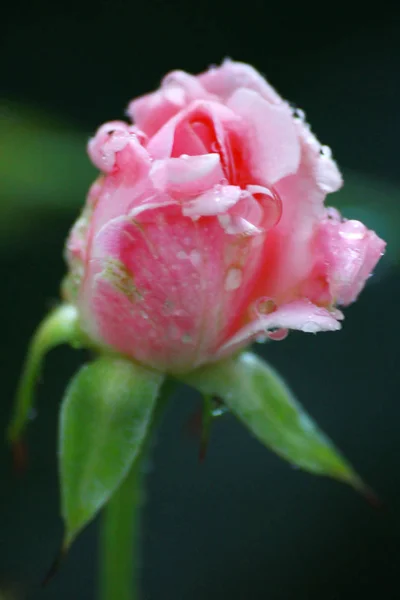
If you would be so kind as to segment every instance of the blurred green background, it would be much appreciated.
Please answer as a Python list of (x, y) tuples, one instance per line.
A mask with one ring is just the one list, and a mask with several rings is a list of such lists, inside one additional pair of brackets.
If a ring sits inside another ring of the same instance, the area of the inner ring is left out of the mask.
[[(2, 337), (0, 366), (3, 390), (0, 408), (0, 429), (5, 429), (27, 342), (37, 323), (57, 298), (59, 282), (64, 273), (63, 242), (95, 173), (84, 152), (88, 137), (102, 121), (121, 117), (129, 99), (156, 87), (163, 74), (176, 67), (196, 73), (228, 56), (251, 63), (266, 74), (283, 95), (304, 109), (320, 141), (330, 145), (345, 174), (345, 188), (329, 200), (350, 217), (362, 219), (388, 241), (388, 252), (356, 305), (348, 308), (342, 332), (312, 336), (292, 333), (285, 342), (256, 347), (285, 377), (301, 401), (385, 502), (386, 509), (375, 510), (344, 485), (296, 472), (257, 443), (229, 415), (216, 424), (205, 465), (198, 462), (198, 439), (187, 424), (199, 406), (198, 398), (187, 389), (176, 395), (163, 424), (149, 469), (147, 502), (144, 515), (142, 571), (145, 599), (317, 600), (349, 599), (377, 588), (380, 598), (400, 598), (398, 570), (400, 561), (400, 436), (399, 371), (397, 346), (400, 243), (400, 178), (398, 153), (400, 73), (400, 10), (350, 12), (349, 6), (252, 2), (243, 6), (216, 0), (192, 4), (182, 0), (137, 2), (83, 1), (63, 7), (45, 0), (39, 5), (25, 1), (2, 8), (0, 99), (0, 237)], [(50, 355), (38, 391), (38, 416), (29, 431), (29, 468), (24, 478), (14, 477), (6, 444), (0, 445), (0, 598), (91, 600), (95, 596), (97, 523), (80, 537), (58, 576), (44, 591), (38, 585), (57, 551), (62, 529), (59, 516), (56, 461), (57, 410), (66, 382), (86, 355), (61, 348)]]

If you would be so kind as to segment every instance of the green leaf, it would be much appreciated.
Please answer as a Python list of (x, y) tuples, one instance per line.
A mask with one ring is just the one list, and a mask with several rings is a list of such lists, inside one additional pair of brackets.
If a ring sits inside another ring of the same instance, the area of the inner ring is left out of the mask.
[(62, 509), (66, 530), (64, 549), (68, 548), (81, 529), (90, 522), (109, 499), (124, 479), (138, 454), (144, 441), (150, 424), (163, 377), (161, 373), (151, 371), (122, 358), (103, 356), (82, 368), (74, 378), (68, 388), (62, 406), (60, 420), (60, 466)]
[(22, 435), (28, 421), (32, 409), (34, 396), (34, 388), (45, 356), (48, 351), (58, 345), (65, 343), (76, 344), (79, 339), (79, 329), (77, 323), (77, 311), (73, 306), (63, 304), (47, 315), (39, 326), (32, 339), (17, 392), (13, 415), (7, 433), (7, 437), (10, 443), (16, 444)]
[(254, 354), (247, 352), (229, 359), (203, 368), (182, 377), (184, 381), (206, 395), (215, 395), (223, 399), (231, 410), (261, 442), (294, 465), (318, 475), (327, 475), (348, 483), (359, 490), (364, 490), (363, 484), (351, 467), (335, 448), (330, 440), (324, 435), (297, 401), (287, 386), (274, 370), (261, 359)]

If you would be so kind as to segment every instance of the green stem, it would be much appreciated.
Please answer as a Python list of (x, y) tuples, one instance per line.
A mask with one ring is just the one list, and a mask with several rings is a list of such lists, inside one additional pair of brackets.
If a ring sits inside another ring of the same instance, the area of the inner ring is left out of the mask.
[(143, 474), (142, 470), (143, 456), (138, 456), (130, 472), (120, 487), (113, 496), (104, 510), (101, 538), (100, 573), (100, 600), (139, 600), (139, 574), (137, 550), (139, 543), (140, 508), (143, 500), (142, 489)]
[(7, 437), (11, 444), (18, 442), (29, 419), (29, 415), (33, 405), (34, 388), (45, 355), (48, 351), (56, 346), (67, 342), (72, 343), (77, 336), (77, 316), (76, 309), (69, 305), (61, 305), (46, 316), (36, 331), (30, 344), (16, 396), (12, 418), (8, 428)]
[(144, 498), (144, 488), (143, 484), (145, 475), (143, 467), (146, 462), (149, 449), (150, 449), (154, 431), (159, 422), (164, 410), (166, 403), (176, 384), (173, 380), (167, 378), (162, 387), (149, 431), (140, 453), (134, 462), (128, 475), (103, 510), (100, 546), (100, 600), (138, 600), (140, 596), (139, 587), (139, 572), (140, 560), (139, 556), (140, 536), (140, 513)]

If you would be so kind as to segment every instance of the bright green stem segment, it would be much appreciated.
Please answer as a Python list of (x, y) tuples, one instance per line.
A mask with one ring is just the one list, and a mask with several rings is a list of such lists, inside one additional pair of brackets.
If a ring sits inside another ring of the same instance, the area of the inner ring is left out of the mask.
[(17, 392), (13, 415), (7, 433), (8, 441), (14, 444), (20, 439), (28, 421), (33, 404), (34, 388), (39, 375), (41, 366), (46, 353), (54, 347), (67, 342), (72, 343), (77, 337), (77, 311), (72, 305), (61, 305), (46, 316), (36, 331), (30, 345)]
[(142, 485), (143, 479), (142, 465), (143, 461), (142, 455), (136, 459), (130, 472), (122, 484), (113, 496), (104, 510), (100, 543), (100, 600), (139, 600), (139, 576), (138, 553), (140, 538), (140, 511), (143, 499)]
[(154, 433), (161, 419), (168, 401), (176, 387), (176, 383), (173, 379), (167, 378), (162, 385), (152, 417), (140, 452), (134, 461), (129, 473), (103, 509), (100, 545), (100, 563), (99, 600), (138, 600), (140, 596), (140, 525), (141, 509), (145, 498), (144, 485), (146, 460), (152, 444)]

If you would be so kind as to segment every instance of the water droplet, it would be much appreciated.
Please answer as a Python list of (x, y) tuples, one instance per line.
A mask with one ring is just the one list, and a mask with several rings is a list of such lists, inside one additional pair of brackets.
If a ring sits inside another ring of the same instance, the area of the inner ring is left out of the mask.
[(294, 105), (292, 105), (292, 112), (293, 118), (298, 120), (302, 122), (304, 122), (306, 118), (305, 112), (301, 109), (297, 107)]
[(229, 410), (228, 408), (220, 398), (216, 397), (214, 397), (211, 402), (211, 408), (210, 412), (212, 417), (220, 417), (230, 411)]
[(320, 149), (320, 155), (325, 158), (331, 158), (332, 156), (332, 151), (330, 147), (326, 145), (322, 145)]
[(360, 222), (355, 220), (349, 220), (342, 223), (339, 231), (339, 235), (343, 238), (347, 240), (354, 241), (361, 240), (364, 238), (366, 230), (364, 225)]
[(182, 160), (186, 160), (190, 157), (189, 156), (188, 154), (181, 154), (179, 158), (184, 159)]
[(188, 256), (185, 251), (182, 250), (177, 252), (177, 257), (178, 259), (182, 259), (182, 260), (187, 258)]
[(227, 407), (223, 404), (222, 403), (218, 403), (211, 409), (211, 413), (212, 417), (217, 418), (221, 416), (222, 416), (228, 412), (229, 412)]
[(242, 275), (241, 270), (235, 267), (231, 267), (228, 271), (225, 280), (225, 291), (231, 291), (235, 290), (239, 288), (242, 282)]
[(280, 341), (284, 339), (288, 336), (288, 330), (286, 329), (280, 328), (282, 329), (277, 329), (274, 331), (269, 331), (268, 334), (269, 339), (273, 340), (274, 341)]
[(196, 250), (192, 250), (189, 255), (189, 258), (192, 264), (192, 265), (196, 267), (200, 265), (201, 261), (201, 256), (200, 252)]
[(188, 344), (192, 342), (192, 338), (190, 334), (186, 333), (182, 336), (181, 340), (183, 344)]
[(338, 210), (332, 207), (328, 207), (327, 210), (327, 218), (331, 220), (338, 221), (340, 221), (341, 217), (341, 216)]
[(267, 297), (262, 297), (264, 298), (259, 299), (257, 303), (256, 304), (256, 311), (260, 314), (269, 314), (273, 312), (276, 308), (276, 304), (275, 303), (272, 299)]

